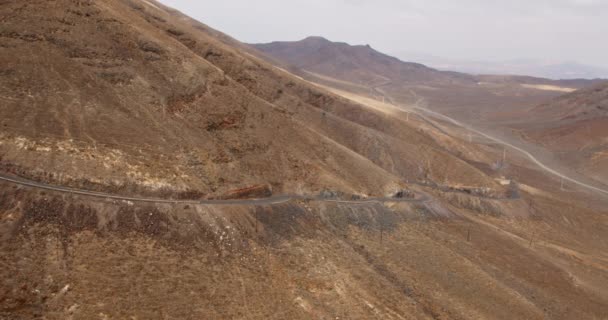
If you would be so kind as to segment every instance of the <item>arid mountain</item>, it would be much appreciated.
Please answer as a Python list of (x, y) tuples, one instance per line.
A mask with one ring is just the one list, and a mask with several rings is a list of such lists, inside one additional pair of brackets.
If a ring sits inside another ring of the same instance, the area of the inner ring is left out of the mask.
[(554, 123), (561, 126), (565, 123), (569, 123), (594, 119), (600, 119), (608, 117), (608, 81), (601, 84), (559, 97), (551, 101), (534, 108), (532, 111), (533, 114), (538, 116), (539, 120), (543, 120)]
[[(367, 160), (353, 156), (353, 151), (341, 147), (332, 139), (315, 130), (313, 123), (303, 123), (292, 116), (295, 111), (320, 115), (323, 108), (337, 108), (345, 103), (290, 77), (237, 49), (235, 41), (158, 4), (142, 1), (69, 1), (57, 2), (11, 2), (3, 6), (1, 92), (3, 103), (0, 113), (3, 138), (14, 143), (3, 143), (3, 168), (41, 180), (102, 189), (109, 187), (125, 190), (135, 188), (142, 192), (173, 192), (212, 195), (231, 189), (269, 183), (276, 191), (321, 190), (326, 187), (345, 191), (382, 192), (390, 186), (395, 187), (398, 179)], [(336, 116), (336, 122), (351, 123)]]
[[(517, 140), (521, 137), (551, 151), (557, 151), (555, 158), (562, 158), (565, 164), (603, 182), (607, 182), (606, 175), (608, 167), (603, 164), (606, 147), (605, 102), (605, 81), (600, 79), (592, 80), (579, 79), (555, 80), (527, 76), (505, 75), (468, 75), (435, 70), (419, 64), (405, 62), (378, 52), (367, 46), (353, 46), (343, 43), (334, 43), (322, 38), (314, 37), (296, 42), (277, 42), (254, 46), (264, 54), (280, 61), (311, 81), (350, 92), (382, 99), (389, 95), (393, 102), (423, 106), (436, 110), (470, 124), (491, 128), (497, 134)], [(514, 128), (517, 135), (511, 134)]]
[(531, 109), (527, 121), (515, 126), (523, 135), (527, 139), (541, 144), (547, 148), (561, 154), (563, 159), (581, 171), (603, 182), (608, 183), (608, 127), (608, 83), (604, 83), (565, 95)]
[[(490, 143), (472, 143), (470, 133), (454, 123), (393, 105), (387, 92), (406, 85), (371, 87), (325, 75), (324, 82), (313, 83), (259, 57), (262, 53), (153, 0), (34, 0), (1, 2), (0, 13), (0, 313), (2, 319), (595, 319), (608, 315), (607, 233), (606, 200), (582, 189), (562, 191), (554, 178), (523, 157), (504, 153), (503, 147)], [(466, 87), (469, 77), (439, 73), (445, 87), (453, 80)], [(406, 68), (393, 75), (406, 82), (410, 75)], [(413, 65), (423, 75), (435, 75), (437, 71)], [(361, 80), (377, 81), (376, 73)], [(324, 83), (342, 84), (338, 89)]]
[(368, 46), (333, 42), (320, 37), (310, 37), (300, 41), (290, 42), (277, 42), (253, 45), (257, 50), (274, 61), (278, 61), (294, 72), (309, 80), (361, 94), (369, 93), (370, 87), (380, 88), (399, 101), (413, 103), (418, 102), (422, 98), (432, 106), (457, 117), (486, 121), (508, 117), (510, 113), (521, 111), (563, 94), (597, 83), (595, 80), (554, 80), (523, 76), (485, 75), (474, 76), (456, 72), (439, 71), (417, 63), (405, 62), (377, 51)]
[[(268, 185), (278, 193), (318, 192), (329, 189), (355, 194), (382, 195), (398, 188), (405, 179), (419, 178), (425, 161), (413, 154), (431, 156), (441, 148), (429, 137), (392, 119), (384, 119), (383, 113), (368, 109), (320, 89), (249, 54), (247, 47), (224, 35), (171, 9), (146, 1), (68, 2), (68, 7), (46, 2), (14, 3), (4, 7), (2, 62), (4, 66), (1, 93), (6, 102), (0, 112), (4, 138), (2, 165), (6, 170), (44, 181), (104, 190), (108, 188), (134, 193), (187, 195), (215, 197), (232, 190), (258, 185)], [(489, 179), (463, 170), (461, 184), (488, 185)], [(380, 151), (378, 146), (386, 146), (390, 138), (402, 141)], [(479, 170), (465, 164), (473, 173)]]
[(429, 83), (448, 82), (474, 82), (473, 78), (463, 74), (448, 72), (441, 72), (417, 63), (404, 62), (375, 50), (368, 45), (362, 45), (352, 46), (346, 43), (332, 42), (322, 37), (309, 37), (303, 40), (294, 42), (275, 42), (267, 44), (253, 44), (255, 48), (268, 55), (296, 68), (315, 73), (334, 77), (339, 79), (367, 85), (379, 85), (388, 81), (401, 82)]
[(319, 37), (313, 37), (297, 42), (277, 42), (254, 46), (262, 53), (298, 70), (306, 79), (351, 92), (367, 95), (371, 94), (380, 99), (377, 90), (387, 93), (397, 102), (421, 104), (470, 123), (489, 127), (514, 128), (522, 134), (529, 135), (528, 140), (538, 143), (552, 151), (559, 151), (567, 164), (591, 176), (598, 172), (601, 181), (606, 182), (605, 150), (606, 124), (606, 87), (604, 79), (588, 80), (583, 79), (555, 80), (526, 76), (504, 75), (480, 75), (472, 76), (435, 70), (419, 64), (404, 62), (376, 51), (367, 46), (353, 46), (343, 43), (335, 43)]

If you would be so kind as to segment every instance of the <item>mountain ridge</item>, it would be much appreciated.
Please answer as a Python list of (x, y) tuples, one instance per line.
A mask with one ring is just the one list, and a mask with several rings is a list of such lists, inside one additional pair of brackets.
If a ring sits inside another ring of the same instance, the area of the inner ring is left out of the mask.
[(267, 44), (252, 44), (253, 47), (262, 52), (297, 68), (322, 74), (331, 74), (341, 79), (346, 79), (356, 82), (376, 84), (386, 80), (411, 82), (446, 81), (474, 81), (466, 75), (450, 72), (441, 72), (418, 63), (406, 62), (380, 52), (367, 45), (352, 45), (342, 42), (333, 42), (319, 36), (311, 36), (299, 41), (283, 42), (278, 41)]
[[(377, 74), (368, 77), (376, 83), (359, 84), (326, 76), (327, 81), (359, 89), (363, 94), (341, 91), (293, 74), (294, 69), (262, 59), (258, 51), (153, 0), (34, 0), (1, 2), (0, 13), (0, 313), (2, 319), (439, 319), (593, 319), (608, 314), (605, 200), (577, 189), (560, 190), (559, 183), (524, 159), (478, 137), (455, 123), (408, 109), (399, 109), (403, 97), (392, 98), (395, 92), (443, 91), (448, 101), (455, 100), (467, 79), (459, 80), (457, 90), (450, 90), (449, 74), (440, 87), (426, 68), (422, 71), (434, 82), (424, 86), (416, 82), (418, 74), (392, 73), (398, 79), (411, 82), (389, 84)], [(507, 100), (494, 81), (489, 87), (486, 103)], [(361, 69), (343, 75), (365, 77), (369, 48), (362, 47)], [(514, 85), (516, 94), (539, 91)], [(378, 72), (390, 69), (377, 64)]]

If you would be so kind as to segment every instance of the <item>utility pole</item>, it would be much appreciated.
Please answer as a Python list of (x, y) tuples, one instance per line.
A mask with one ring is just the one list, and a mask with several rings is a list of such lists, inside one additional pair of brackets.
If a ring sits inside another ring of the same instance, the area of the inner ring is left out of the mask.
[(503, 148), (503, 166), (506, 162), (506, 148)]

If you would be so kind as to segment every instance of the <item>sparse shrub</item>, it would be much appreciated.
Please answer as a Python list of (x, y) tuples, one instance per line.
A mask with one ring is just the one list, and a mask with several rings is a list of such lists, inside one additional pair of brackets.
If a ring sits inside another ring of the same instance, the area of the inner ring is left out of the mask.
[(168, 34), (178, 37), (184, 35), (184, 32), (181, 31), (173, 28), (170, 28), (166, 30)]
[(138, 45), (141, 50), (145, 52), (150, 52), (161, 55), (164, 51), (162, 47), (156, 43), (151, 41), (145, 40), (138, 40)]

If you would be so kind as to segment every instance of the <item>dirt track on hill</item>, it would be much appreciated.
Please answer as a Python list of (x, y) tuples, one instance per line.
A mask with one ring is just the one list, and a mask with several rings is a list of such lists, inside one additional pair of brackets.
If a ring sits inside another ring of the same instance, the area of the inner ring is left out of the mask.
[[(450, 117), (427, 108), (421, 107), (417, 104), (415, 105), (407, 106), (408, 109), (416, 110), (423, 118), (425, 113), (426, 114), (436, 117), (481, 136), (499, 144), (505, 146), (521, 153), (535, 164), (541, 169), (546, 172), (561, 179), (568, 181), (591, 191), (604, 195), (608, 195), (608, 190), (591, 185), (570, 177), (550, 167), (542, 162), (530, 152), (524, 149), (506, 141), (498, 138), (474, 128)], [(374, 87), (373, 90), (385, 96), (390, 103), (399, 106), (390, 96)]]

